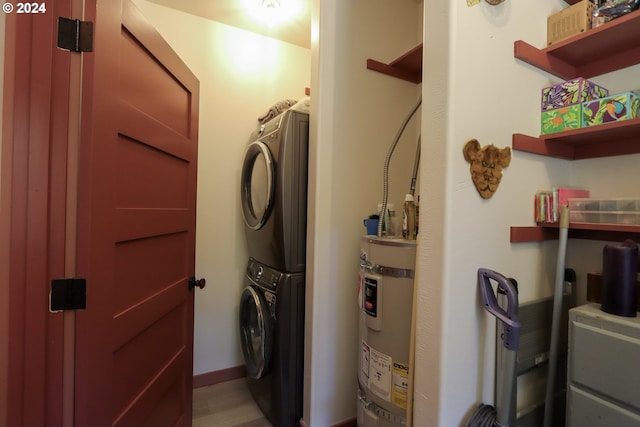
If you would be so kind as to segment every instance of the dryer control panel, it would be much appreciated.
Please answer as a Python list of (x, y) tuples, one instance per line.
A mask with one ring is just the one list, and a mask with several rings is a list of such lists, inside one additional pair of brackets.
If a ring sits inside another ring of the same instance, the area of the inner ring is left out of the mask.
[(283, 274), (275, 270), (251, 260), (250, 259), (247, 269), (247, 276), (257, 285), (267, 290), (274, 292), (277, 290), (279, 284), (282, 279)]

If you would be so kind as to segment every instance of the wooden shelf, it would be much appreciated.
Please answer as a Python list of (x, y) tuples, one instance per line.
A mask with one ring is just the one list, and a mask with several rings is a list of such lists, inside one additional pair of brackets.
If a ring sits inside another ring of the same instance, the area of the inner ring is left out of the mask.
[[(568, 238), (608, 241), (623, 241), (626, 239), (632, 239), (636, 241), (640, 241), (640, 225), (600, 224), (574, 223), (569, 224)], [(549, 225), (527, 226), (512, 226), (510, 232), (510, 243), (531, 242), (535, 242), (558, 239), (559, 232), (559, 228), (557, 224), (547, 224)]]
[(640, 153), (640, 118), (621, 121), (611, 123), (533, 137), (522, 134), (512, 134), (512, 149), (552, 157), (575, 160)]
[(538, 49), (523, 41), (519, 40), (514, 42), (514, 56), (518, 59), (561, 78), (566, 80), (580, 77), (589, 78), (631, 66), (640, 63), (640, 9), (594, 29), (591, 29), (542, 49)]
[(388, 64), (371, 59), (367, 59), (367, 69), (379, 72), (414, 83), (418, 84), (422, 82), (422, 57), (423, 45), (421, 44)]
[[(588, 78), (625, 68), (640, 63), (640, 9), (599, 27), (574, 36), (543, 49), (538, 49), (522, 41), (515, 41), (514, 46), (514, 56), (531, 65), (566, 80), (578, 77)], [(640, 118), (622, 121), (534, 137), (521, 134), (513, 134), (511, 147), (515, 150), (559, 158), (574, 160), (640, 153)], [(626, 225), (569, 223), (568, 238), (610, 241), (622, 241), (629, 238), (640, 242), (640, 225)], [(512, 226), (510, 232), (510, 242), (537, 242), (557, 239), (559, 234), (558, 224), (546, 224), (534, 226)], [(572, 5), (577, 0), (564, 0)]]

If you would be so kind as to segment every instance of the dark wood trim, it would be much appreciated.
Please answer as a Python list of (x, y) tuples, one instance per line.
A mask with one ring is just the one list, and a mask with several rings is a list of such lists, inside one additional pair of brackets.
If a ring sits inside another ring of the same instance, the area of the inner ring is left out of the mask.
[(3, 124), (3, 165), (10, 161), (12, 166), (1, 169), (8, 183), (3, 183), (3, 209), (8, 208), (9, 219), (2, 218), (3, 235), (8, 237), (2, 251), (8, 250), (8, 268), (5, 273), (8, 285), (8, 336), (2, 339), (11, 350), (7, 356), (6, 395), (0, 405), (8, 408), (0, 414), (0, 425), (45, 425), (54, 427), (62, 425), (63, 315), (47, 311), (50, 279), (64, 273), (64, 232), (66, 176), (66, 150), (68, 114), (69, 56), (55, 47), (57, 15), (68, 16), (69, 0), (59, 0), (45, 14), (23, 15), (6, 15), (5, 70)]
[(566, 144), (549, 142), (541, 138), (540, 138), (517, 133), (512, 135), (512, 147), (514, 150), (569, 160), (573, 160), (575, 157), (575, 149), (571, 146)]
[(602, 157), (640, 153), (640, 139), (638, 135), (640, 131), (640, 118), (636, 118), (604, 124), (597, 125), (534, 137), (517, 133), (512, 135), (512, 149), (552, 157), (571, 160), (577, 160)]
[(561, 59), (545, 54), (539, 49), (526, 42), (521, 40), (514, 41), (514, 57), (530, 65), (564, 79), (568, 79), (577, 74), (576, 67), (568, 63)]
[(512, 226), (510, 229), (510, 243), (528, 242), (539, 241), (554, 240), (558, 240), (558, 229), (539, 226)]
[(423, 45), (420, 44), (399, 57), (388, 64), (372, 59), (367, 59), (367, 69), (382, 73), (407, 81), (418, 84), (422, 82), (422, 71)]
[(212, 385), (240, 378), (246, 377), (246, 370), (244, 365), (233, 367), (197, 375), (193, 376), (193, 389)]
[(332, 427), (356, 427), (357, 423), (357, 420), (354, 418), (352, 418), (333, 425)]
[[(608, 241), (622, 241), (628, 238), (640, 241), (640, 226), (636, 225), (610, 224), (603, 223), (599, 224), (589, 223), (570, 223), (568, 233), (568, 238), (577, 239)], [(559, 229), (557, 224), (546, 224), (534, 226), (512, 226), (510, 229), (510, 243), (532, 242), (558, 239), (559, 233)]]
[[(341, 422), (337, 424), (332, 425), (331, 427), (355, 427), (357, 426), (357, 422), (356, 418), (352, 418)], [(303, 418), (299, 422), (299, 426), (302, 427), (307, 427), (307, 425)]]
[[(7, 349), (11, 348), (11, 354), (7, 351), (0, 352), (0, 425), (10, 425), (13, 418), (9, 418), (15, 411), (16, 398), (14, 395), (18, 390), (11, 388), (10, 380), (14, 382), (15, 374), (14, 370), (21, 367), (11, 363), (21, 364), (23, 352), (21, 346), (17, 345), (13, 348), (14, 343), (11, 337), (16, 336), (15, 326), (10, 312), (12, 289), (11, 283), (16, 274), (15, 269), (23, 266), (24, 260), (13, 242), (17, 233), (21, 236), (20, 228), (14, 227), (16, 221), (24, 221), (14, 214), (15, 205), (13, 186), (18, 177), (13, 177), (20, 172), (14, 169), (14, 124), (15, 81), (16, 45), (16, 24), (14, 15), (8, 15), (5, 19), (5, 30), (2, 137), (0, 141), (2, 178), (0, 184), (0, 282), (9, 286), (0, 286), (0, 348)], [(21, 405), (21, 398), (16, 402)]]
[(635, 11), (597, 28), (586, 31), (542, 49), (538, 49), (523, 41), (519, 40), (514, 42), (514, 56), (522, 61), (563, 79), (571, 79), (577, 77), (589, 78), (634, 65), (640, 63), (640, 48), (637, 44), (637, 40), (640, 33), (640, 11)]

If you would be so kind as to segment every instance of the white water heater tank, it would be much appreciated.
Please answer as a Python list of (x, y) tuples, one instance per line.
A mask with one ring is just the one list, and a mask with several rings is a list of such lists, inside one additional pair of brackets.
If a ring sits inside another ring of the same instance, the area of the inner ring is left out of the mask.
[(359, 386), (357, 420), (357, 427), (394, 427), (406, 425), (408, 389), (409, 383), (409, 364), (410, 342), (416, 248), (416, 241), (367, 236), (362, 238), (359, 281), (359, 347), (358, 378)]

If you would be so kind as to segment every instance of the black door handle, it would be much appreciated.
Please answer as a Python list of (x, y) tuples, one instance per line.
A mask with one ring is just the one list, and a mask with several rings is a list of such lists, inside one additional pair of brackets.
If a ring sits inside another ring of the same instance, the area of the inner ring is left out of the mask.
[(204, 288), (206, 284), (206, 278), (196, 279), (194, 275), (194, 277), (190, 278), (188, 284), (190, 292), (191, 291), (196, 287), (202, 289)]

